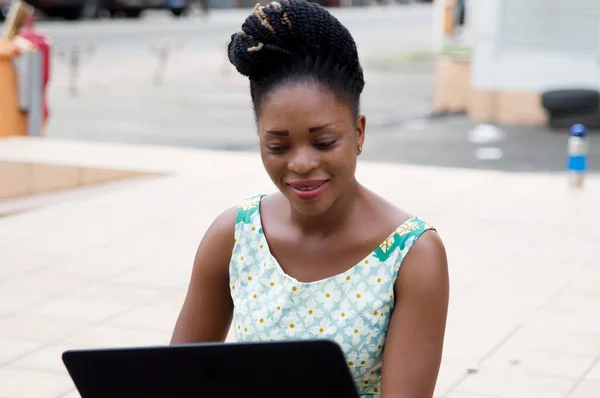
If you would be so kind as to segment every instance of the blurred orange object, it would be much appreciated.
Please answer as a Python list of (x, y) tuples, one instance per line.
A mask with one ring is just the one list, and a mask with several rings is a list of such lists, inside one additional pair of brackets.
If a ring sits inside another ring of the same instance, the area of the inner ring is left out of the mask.
[(444, 6), (444, 31), (446, 35), (452, 35), (454, 32), (456, 21), (456, 12), (455, 14), (456, 0), (446, 0)]
[(0, 38), (0, 138), (11, 136), (23, 136), (27, 135), (27, 125), (26, 114), (20, 110), (19, 105), (17, 78), (15, 69), (12, 60), (19, 55), (19, 50), (12, 42), (6, 39)]

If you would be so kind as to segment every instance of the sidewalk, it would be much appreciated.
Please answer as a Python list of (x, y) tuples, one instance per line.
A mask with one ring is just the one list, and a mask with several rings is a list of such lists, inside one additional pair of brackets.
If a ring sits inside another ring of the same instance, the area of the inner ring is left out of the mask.
[[(12, 139), (0, 141), (0, 168), (3, 161), (28, 161), (131, 169), (163, 175), (104, 187), (91, 196), (54, 204), (21, 214), (0, 218), (0, 397), (25, 398), (78, 397), (59, 357), (68, 348), (156, 345), (167, 344), (185, 293), (197, 244), (211, 221), (221, 211), (258, 192), (274, 190), (256, 154), (69, 141)], [(600, 394), (600, 271), (594, 258), (600, 257), (600, 246), (594, 240), (600, 220), (600, 177), (590, 177), (583, 191), (570, 191), (563, 175), (518, 174), (484, 171), (398, 165), (360, 161), (358, 176), (368, 187), (434, 224), (446, 243), (451, 273), (451, 301), (443, 362), (435, 397), (462, 398), (598, 398)]]

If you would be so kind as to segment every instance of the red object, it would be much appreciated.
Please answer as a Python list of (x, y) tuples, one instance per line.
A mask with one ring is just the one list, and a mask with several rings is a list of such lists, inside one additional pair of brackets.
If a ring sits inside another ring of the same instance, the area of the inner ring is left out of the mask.
[(42, 95), (43, 111), (43, 117), (45, 123), (49, 116), (49, 108), (47, 102), (47, 97), (46, 93), (48, 84), (50, 79), (50, 66), (51, 46), (47, 37), (33, 30), (33, 25), (35, 21), (34, 17), (28, 17), (23, 27), (19, 33), (19, 36), (30, 42), (37, 47), (42, 55), (43, 63), (43, 75), (42, 79), (43, 89)]
[[(327, 187), (328, 180), (305, 180), (289, 183), (289, 184), (292, 189), (293, 193), (299, 198), (303, 200), (310, 200), (315, 199), (322, 194)], [(306, 190), (306, 188), (311, 188), (310, 190)]]

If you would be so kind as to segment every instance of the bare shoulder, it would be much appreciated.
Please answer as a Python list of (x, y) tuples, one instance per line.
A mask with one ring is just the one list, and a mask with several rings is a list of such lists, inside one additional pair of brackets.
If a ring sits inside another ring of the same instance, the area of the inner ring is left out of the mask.
[[(229, 245), (233, 248), (236, 219), (239, 207), (235, 206), (225, 210), (215, 218), (209, 227), (205, 235), (205, 239), (208, 238), (212, 240), (216, 238), (218, 241), (222, 240), (224, 245)], [(217, 242), (210, 242), (213, 243), (219, 243)]]
[(396, 285), (409, 283), (413, 285), (416, 283), (424, 288), (429, 285), (438, 286), (441, 284), (445, 284), (448, 278), (448, 263), (446, 249), (444, 244), (440, 236), (433, 226), (424, 221), (419, 219), (424, 230), (417, 238), (403, 260), (398, 279)]
[(238, 207), (231, 207), (224, 211), (215, 218), (205, 233), (198, 246), (194, 264), (194, 271), (198, 268), (218, 268), (214, 271), (228, 272), (229, 261), (234, 247), (236, 216), (237, 218)]
[(216, 217), (207, 230), (198, 247), (195, 257), (187, 293), (172, 336), (171, 343), (176, 344), (211, 341), (223, 341), (227, 334), (233, 310), (233, 304), (229, 291), (229, 265), (234, 244), (235, 234), (235, 225), (237, 214), (237, 206), (226, 210)]
[(425, 225), (421, 225), (417, 237), (402, 262), (394, 290), (396, 302), (389, 324), (383, 363), (382, 389), (385, 395), (391, 397), (431, 397), (434, 392), (441, 361), (449, 301), (449, 282), (448, 267), (445, 247), (437, 232)]

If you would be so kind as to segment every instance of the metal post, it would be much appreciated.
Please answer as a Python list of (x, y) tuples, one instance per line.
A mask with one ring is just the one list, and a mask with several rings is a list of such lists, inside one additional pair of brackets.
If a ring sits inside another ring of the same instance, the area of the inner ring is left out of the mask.
[(43, 128), (43, 57), (40, 51), (34, 51), (29, 54), (30, 69), (31, 71), (30, 77), (30, 91), (29, 100), (30, 104), (28, 116), (28, 132), (29, 136), (41, 136)]
[(43, 124), (43, 57), (40, 51), (31, 49), (24, 52), (18, 57), (14, 59), (14, 63), (17, 74), (18, 97), (20, 111), (27, 114), (27, 134), (30, 136), (41, 136)]
[(154, 77), (154, 81), (155, 85), (160, 85), (163, 81), (166, 70), (167, 64), (173, 52), (177, 50), (180, 50), (184, 45), (180, 42), (175, 43), (168, 41), (156, 43), (150, 47), (152, 51), (156, 52), (157, 56), (157, 66)]
[[(95, 50), (93, 45), (89, 44), (83, 48), (78, 45), (72, 45), (68, 50), (60, 49), (58, 52), (58, 57), (69, 65), (70, 79), (69, 91), (74, 97), (78, 92), (78, 87), (77, 85), (82, 62), (89, 60), (92, 56)], [(83, 57), (87, 55), (87, 59)]]

